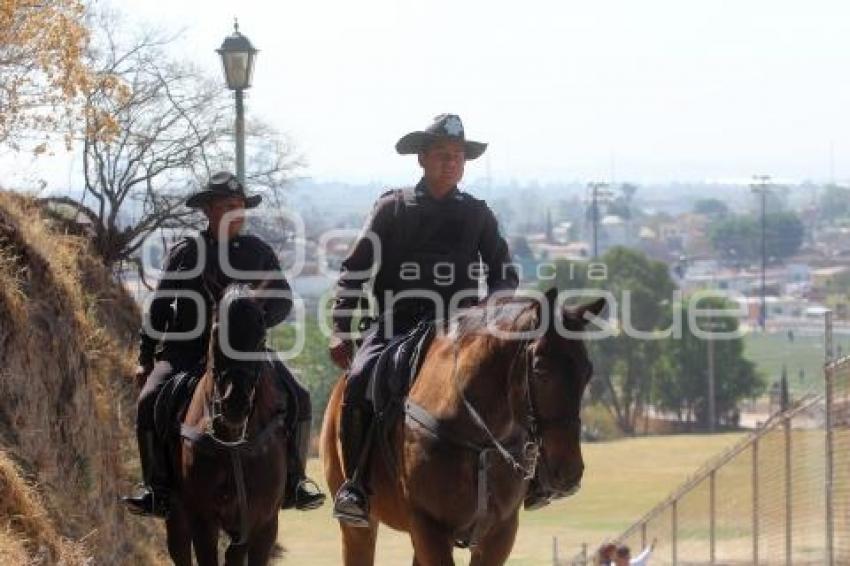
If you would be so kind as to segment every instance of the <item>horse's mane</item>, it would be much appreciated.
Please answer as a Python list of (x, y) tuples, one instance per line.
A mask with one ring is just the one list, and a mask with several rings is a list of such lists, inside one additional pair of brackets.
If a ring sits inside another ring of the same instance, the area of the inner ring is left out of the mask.
[(522, 332), (532, 330), (537, 323), (537, 318), (532, 308), (537, 302), (533, 297), (511, 296), (491, 300), (464, 310), (454, 315), (450, 321), (449, 328), (456, 339), (460, 340), (472, 336), (484, 334), (489, 334), (488, 329), (494, 326), (500, 330)]
[[(227, 323), (228, 335), (231, 347), (238, 351), (253, 351), (260, 345), (265, 334), (265, 326), (263, 320), (262, 308), (254, 298), (250, 285), (239, 283), (231, 283), (224, 291), (221, 298), (216, 306), (216, 319), (226, 311), (228, 319)], [(212, 369), (218, 350), (218, 341), (216, 337), (217, 330), (210, 334), (208, 346), (207, 369)], [(216, 320), (216, 326), (220, 329), (221, 320)], [(220, 361), (229, 359), (221, 356)]]

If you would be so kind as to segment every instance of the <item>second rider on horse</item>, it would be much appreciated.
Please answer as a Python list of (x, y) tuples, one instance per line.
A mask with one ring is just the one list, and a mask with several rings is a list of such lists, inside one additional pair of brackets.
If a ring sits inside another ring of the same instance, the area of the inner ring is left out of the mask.
[[(213, 309), (227, 285), (234, 282), (233, 274), (241, 271), (262, 272), (266, 274), (263, 284), (267, 290), (276, 292), (273, 297), (262, 299), (266, 328), (282, 323), (291, 310), (292, 302), (287, 296), (290, 290), (273, 250), (258, 237), (240, 233), (244, 222), (243, 209), (256, 207), (262, 199), (259, 195), (247, 195), (241, 183), (230, 173), (223, 172), (212, 176), (205, 189), (190, 196), (185, 203), (189, 207), (201, 210), (208, 220), (208, 227), (197, 236), (187, 236), (172, 246), (163, 263), (163, 274), (147, 314), (148, 324), (142, 326), (137, 382), (143, 385), (138, 401), (137, 434), (145, 488), (136, 496), (122, 498), (133, 513), (166, 517), (169, 507), (170, 471), (166, 451), (155, 430), (154, 413), (157, 396), (167, 382), (180, 372), (201, 370), (207, 353)], [(275, 363), (276, 373), (297, 408), (294, 429), (290, 431), (289, 477), (283, 507), (305, 510), (320, 507), (326, 496), (304, 475), (311, 425), (311, 405), (309, 393), (281, 363)], [(220, 264), (220, 254), (225, 256), (227, 269)], [(150, 336), (146, 328), (153, 330), (158, 336)]]

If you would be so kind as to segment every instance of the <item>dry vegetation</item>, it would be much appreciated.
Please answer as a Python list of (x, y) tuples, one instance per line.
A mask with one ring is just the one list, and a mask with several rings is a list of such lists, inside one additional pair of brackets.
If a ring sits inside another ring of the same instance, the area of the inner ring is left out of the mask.
[(135, 450), (131, 438), (135, 391), (131, 383), (131, 352), (139, 314), (132, 300), (87, 251), (84, 239), (61, 233), (47, 224), (33, 200), (0, 190), (0, 564), (34, 563), (39, 564), (139, 564), (156, 562), (160, 557), (148, 551), (149, 542), (156, 533), (152, 524), (127, 517), (119, 507), (116, 497), (130, 487), (138, 472), (125, 466), (128, 461), (135, 462)]

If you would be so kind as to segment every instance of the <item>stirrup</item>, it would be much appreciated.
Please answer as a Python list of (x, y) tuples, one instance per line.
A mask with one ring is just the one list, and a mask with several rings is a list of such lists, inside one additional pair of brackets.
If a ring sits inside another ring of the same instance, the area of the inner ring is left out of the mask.
[(322, 506), (326, 500), (326, 496), (321, 490), (314, 480), (305, 477), (299, 481), (294, 490), (294, 508), (303, 511), (316, 509)]
[(369, 503), (368, 498), (365, 492), (361, 487), (348, 479), (340, 488), (334, 498), (333, 517), (342, 522), (354, 527), (370, 527), (369, 514)]
[(143, 491), (139, 494), (134, 496), (122, 496), (120, 499), (130, 513), (140, 516), (144, 516), (155, 517), (164, 519), (168, 517), (170, 509), (168, 496), (158, 495), (156, 490), (147, 487), (143, 487)]

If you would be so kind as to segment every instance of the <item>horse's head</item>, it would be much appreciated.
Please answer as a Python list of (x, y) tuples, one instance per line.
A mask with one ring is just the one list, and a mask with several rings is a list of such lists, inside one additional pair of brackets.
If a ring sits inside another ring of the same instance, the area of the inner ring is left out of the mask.
[[(531, 310), (532, 316), (546, 325), (528, 345), (525, 351), (525, 394), (528, 400), (533, 434), (539, 443), (540, 457), (537, 478), (543, 488), (556, 498), (568, 495), (577, 489), (583, 474), (584, 466), (580, 443), (581, 422), (580, 413), (582, 396), (592, 374), (592, 366), (581, 335), (588, 321), (586, 315), (598, 315), (606, 305), (604, 298), (580, 307), (560, 307), (556, 305), (557, 289), (550, 289), (545, 296), (546, 300), (535, 303)], [(541, 309), (548, 309), (549, 317), (543, 314)]]
[(255, 388), (260, 374), (261, 362), (256, 359), (264, 347), (265, 333), (264, 313), (261, 304), (255, 299), (249, 286), (244, 284), (231, 284), (226, 289), (216, 309), (216, 321), (212, 329), (211, 346), (211, 358), (214, 381), (214, 396), (213, 427), (218, 436), (220, 432), (223, 440), (235, 440), (244, 433), (253, 403)]

